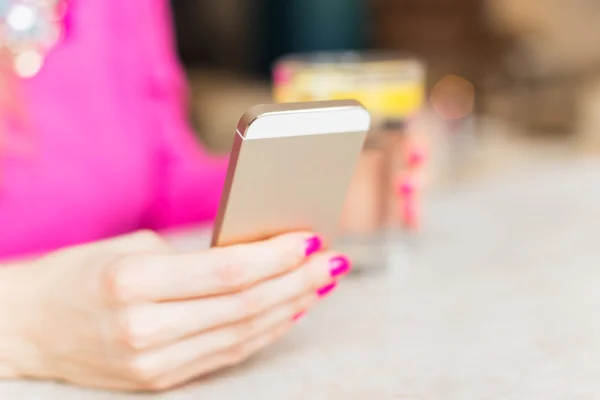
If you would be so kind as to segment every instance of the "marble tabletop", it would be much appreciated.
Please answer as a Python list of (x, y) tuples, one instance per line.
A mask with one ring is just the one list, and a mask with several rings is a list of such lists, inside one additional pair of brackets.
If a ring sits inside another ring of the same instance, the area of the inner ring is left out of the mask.
[[(331, 399), (482, 400), (585, 399), (600, 398), (600, 212), (600, 161), (559, 162), (513, 175), (436, 192), (427, 203), (427, 221), (422, 233), (396, 245), (392, 264), (385, 273), (349, 277), (334, 294), (311, 312), (286, 339), (243, 365), (171, 392), (152, 395), (112, 393), (75, 388), (60, 384), (10, 381), (0, 383), (0, 399), (94, 400), (159, 399)], [(180, 246), (198, 246), (203, 239), (192, 235), (177, 239)]]

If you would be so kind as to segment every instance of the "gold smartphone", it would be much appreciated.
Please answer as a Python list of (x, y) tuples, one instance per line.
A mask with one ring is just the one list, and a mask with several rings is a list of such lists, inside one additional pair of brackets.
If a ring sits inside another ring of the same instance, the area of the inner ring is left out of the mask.
[(351, 100), (337, 100), (305, 103), (292, 103), (255, 106), (243, 115), (238, 125), (232, 149), (226, 181), (213, 233), (212, 246), (223, 246), (264, 239), (290, 231), (307, 230), (320, 234), (325, 244), (329, 245), (337, 232), (340, 216), (350, 182), (353, 176), (370, 124), (370, 115), (359, 102)]

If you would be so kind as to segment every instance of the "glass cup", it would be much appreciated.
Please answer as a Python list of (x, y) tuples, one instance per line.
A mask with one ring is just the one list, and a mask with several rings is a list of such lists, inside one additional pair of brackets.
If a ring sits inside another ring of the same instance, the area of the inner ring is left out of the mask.
[[(391, 232), (403, 228), (414, 228), (416, 212), (403, 197), (402, 177), (414, 156), (415, 151), (410, 149), (410, 122), (423, 106), (425, 94), (425, 66), (419, 59), (408, 55), (383, 53), (336, 52), (332, 53), (297, 54), (285, 56), (277, 61), (273, 70), (274, 98), (277, 103), (345, 99), (357, 99), (368, 109), (372, 117), (372, 128), (368, 135), (345, 205), (336, 246), (354, 259), (354, 272), (364, 272), (384, 269), (388, 266)], [(413, 198), (412, 207), (417, 207)]]

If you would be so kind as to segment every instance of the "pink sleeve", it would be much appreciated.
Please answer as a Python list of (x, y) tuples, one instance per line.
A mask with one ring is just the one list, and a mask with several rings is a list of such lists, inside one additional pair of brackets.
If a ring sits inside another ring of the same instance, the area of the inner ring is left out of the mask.
[(158, 167), (157, 179), (159, 179), (156, 201), (151, 213), (149, 224), (152, 229), (160, 229), (170, 226), (212, 220), (216, 214), (226, 172), (228, 157), (211, 155), (197, 141), (188, 121), (187, 112), (188, 89), (186, 79), (176, 54), (170, 10), (168, 0), (152, 0), (147, 7), (137, 7), (144, 20), (141, 32), (144, 49), (150, 56), (148, 68), (150, 75), (146, 82), (147, 88), (145, 95), (150, 103), (151, 111), (159, 124), (157, 130), (159, 138)]

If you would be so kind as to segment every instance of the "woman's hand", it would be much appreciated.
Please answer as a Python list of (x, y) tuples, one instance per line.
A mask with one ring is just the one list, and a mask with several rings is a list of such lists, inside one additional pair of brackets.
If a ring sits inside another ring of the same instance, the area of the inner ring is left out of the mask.
[(129, 390), (161, 390), (177, 385), (204, 374), (239, 363), (279, 338), (291, 328), (295, 319), (333, 288), (337, 279), (350, 270), (346, 257), (330, 252), (321, 252), (319, 239), (307, 233), (287, 234), (265, 241), (186, 254), (175, 251), (156, 234), (144, 232), (96, 243), (67, 249), (45, 257), (29, 268), (28, 276), (35, 289), (35, 300), (23, 333), (38, 358), (39, 370), (32, 373), (36, 378), (55, 379), (88, 386)]
[[(340, 229), (343, 234), (360, 236), (377, 235), (391, 226), (408, 230), (417, 230), (420, 224), (421, 208), (421, 194), (425, 183), (427, 146), (422, 138), (407, 135), (400, 140), (389, 140), (379, 147), (368, 148), (363, 151), (359, 160), (348, 194), (342, 216)], [(393, 137), (394, 132), (389, 135)]]

